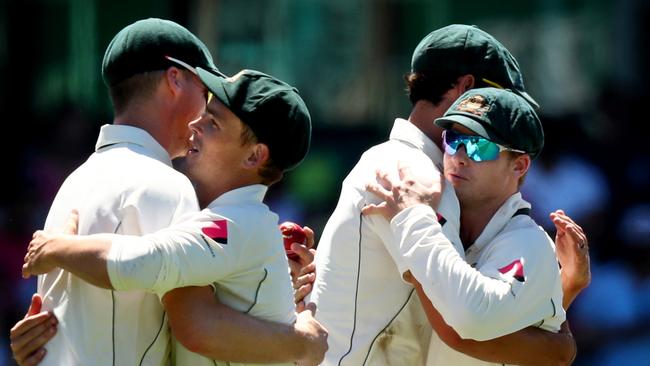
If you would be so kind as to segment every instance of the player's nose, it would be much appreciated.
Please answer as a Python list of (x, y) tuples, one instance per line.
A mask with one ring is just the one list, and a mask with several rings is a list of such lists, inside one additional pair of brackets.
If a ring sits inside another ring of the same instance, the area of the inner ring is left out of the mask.
[(202, 132), (202, 130), (203, 122), (207, 119), (206, 117), (206, 113), (203, 113), (201, 117), (188, 123), (188, 127), (189, 129), (193, 134), (197, 134)]
[(460, 144), (457, 149), (456, 153), (451, 156), (451, 158), (454, 162), (458, 164), (465, 165), (468, 163), (469, 157), (468, 157), (466, 152), (466, 148), (464, 144)]

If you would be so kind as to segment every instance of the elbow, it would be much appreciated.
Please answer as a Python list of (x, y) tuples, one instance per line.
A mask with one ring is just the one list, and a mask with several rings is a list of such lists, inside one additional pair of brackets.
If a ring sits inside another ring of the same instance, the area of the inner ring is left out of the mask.
[(446, 332), (441, 332), (437, 334), (443, 342), (449, 347), (459, 352), (463, 353), (467, 353), (468, 340), (462, 338), (457, 332), (453, 331)]
[(185, 327), (179, 326), (175, 326), (170, 320), (170, 326), (172, 333), (177, 341), (181, 344), (188, 350), (195, 353), (203, 353), (200, 351), (204, 351), (205, 346), (202, 341), (203, 337), (198, 331), (191, 331)]
[(202, 354), (202, 355), (207, 352), (207, 348), (202, 339), (202, 337), (190, 335), (180, 336), (174, 332), (174, 335), (178, 342), (183, 345), (186, 349), (193, 353)]
[(557, 359), (552, 363), (559, 366), (564, 366), (571, 365), (574, 361), (577, 354), (577, 346), (574, 340), (572, 338), (572, 343), (571, 347), (566, 348), (561, 346), (561, 351), (557, 353)]
[(202, 326), (190, 327), (187, 324), (181, 325), (174, 324), (174, 322), (170, 321), (170, 326), (172, 333), (177, 341), (185, 348), (191, 352), (213, 359), (219, 359), (219, 350), (214, 347), (220, 342), (215, 342), (207, 333), (206, 329)]
[(552, 360), (548, 360), (548, 365), (565, 366), (571, 365), (573, 363), (573, 359), (572, 355), (558, 354), (557, 354), (555, 358)]

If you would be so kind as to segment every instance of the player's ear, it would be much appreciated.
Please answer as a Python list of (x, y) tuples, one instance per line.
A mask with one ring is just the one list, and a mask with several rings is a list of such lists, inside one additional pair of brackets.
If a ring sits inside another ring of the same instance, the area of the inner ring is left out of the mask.
[(475, 84), (475, 77), (469, 73), (458, 78), (456, 84), (456, 88), (458, 88), (459, 96), (461, 95), (468, 90), (474, 88)]
[(262, 143), (255, 143), (250, 146), (249, 152), (244, 161), (244, 167), (248, 169), (255, 169), (260, 167), (264, 165), (270, 158), (270, 151), (267, 145)]
[(475, 84), (475, 80), (474, 76), (470, 74), (466, 74), (457, 78), (454, 84), (451, 89), (446, 93), (450, 99), (450, 104), (463, 94), (468, 90), (473, 88)]
[(181, 70), (175, 67), (168, 67), (164, 72), (164, 82), (168, 87), (172, 94), (177, 94), (181, 90), (183, 82), (182, 78), (182, 74)]
[(526, 154), (518, 154), (515, 158), (513, 162), (513, 172), (516, 176), (517, 180), (518, 179), (525, 175), (530, 167), (531, 161), (530, 155)]

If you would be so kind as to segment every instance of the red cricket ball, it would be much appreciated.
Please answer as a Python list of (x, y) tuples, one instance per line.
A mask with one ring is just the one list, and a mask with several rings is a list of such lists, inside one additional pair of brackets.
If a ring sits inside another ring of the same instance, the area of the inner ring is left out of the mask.
[(285, 251), (288, 258), (296, 260), (300, 257), (291, 249), (291, 244), (295, 242), (301, 244), (306, 245), (307, 241), (306, 235), (301, 226), (295, 223), (287, 221), (279, 225), (280, 230), (282, 234), (284, 245)]

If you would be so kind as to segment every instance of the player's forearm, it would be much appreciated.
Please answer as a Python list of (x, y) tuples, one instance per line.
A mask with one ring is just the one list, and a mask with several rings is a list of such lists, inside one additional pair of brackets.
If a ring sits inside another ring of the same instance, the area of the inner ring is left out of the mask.
[(112, 289), (106, 266), (106, 260), (108, 252), (110, 249), (110, 237), (101, 234), (87, 236), (65, 235), (57, 236), (52, 245), (52, 250), (49, 257), (54, 265), (72, 273), (89, 283), (102, 288)]
[(163, 296), (162, 301), (169, 316), (169, 323), (175, 338), (189, 350), (212, 359), (234, 362), (259, 363), (268, 363), (291, 362), (302, 358), (307, 350), (307, 340), (291, 325), (270, 322), (257, 319), (234, 310), (218, 302), (209, 287), (187, 287), (172, 290)]
[(517, 332), (486, 341), (478, 341), (461, 338), (455, 330), (445, 323), (442, 317), (433, 306), (418, 283), (415, 287), (431, 326), (440, 338), (444, 342), (450, 347), (469, 356), (488, 362), (523, 365), (566, 365), (570, 363), (575, 353), (575, 343), (570, 333), (552, 333), (536, 328), (527, 328)]
[[(195, 351), (212, 359), (227, 360), (231, 362), (266, 363), (292, 362), (302, 358), (307, 351), (307, 347), (303, 341), (301, 335), (297, 333), (292, 325), (268, 322), (251, 317), (223, 306), (223, 310), (220, 317), (213, 322), (206, 323), (206, 334), (218, 333), (218, 342), (205, 341), (198, 344), (199, 348)], [(211, 338), (202, 338), (208, 340)]]
[(575, 344), (571, 338), (563, 334), (547, 332), (536, 328), (526, 328), (517, 332), (486, 341), (460, 340), (454, 344), (447, 344), (458, 351), (478, 359), (489, 362), (508, 364), (538, 366), (549, 365), (569, 365), (575, 352)]
[(516, 332), (487, 341), (470, 341), (465, 346), (466, 354), (486, 361), (510, 364), (525, 365), (566, 365), (570, 364), (575, 354), (575, 343), (572, 336), (562, 333), (553, 333), (532, 327), (528, 327)]

